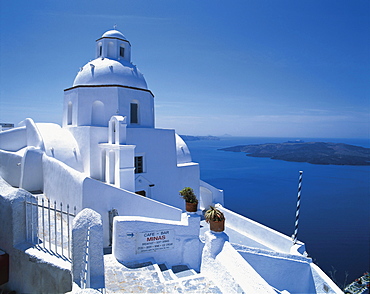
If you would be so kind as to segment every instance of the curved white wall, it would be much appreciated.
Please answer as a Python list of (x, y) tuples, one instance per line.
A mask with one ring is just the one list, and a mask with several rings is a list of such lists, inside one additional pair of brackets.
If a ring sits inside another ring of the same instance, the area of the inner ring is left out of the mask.
[(26, 127), (22, 127), (18, 128), (15, 128), (8, 130), (0, 132), (0, 149), (7, 151), (12, 151), (14, 152), (19, 150), (27, 146), (27, 140)]

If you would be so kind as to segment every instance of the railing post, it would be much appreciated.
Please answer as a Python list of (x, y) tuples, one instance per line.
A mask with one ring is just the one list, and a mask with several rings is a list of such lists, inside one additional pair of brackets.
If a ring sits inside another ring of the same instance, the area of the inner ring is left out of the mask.
[(39, 201), (39, 197), (37, 196), (35, 196), (35, 202), (36, 200), (35, 206), (35, 210), (36, 214), (35, 218), (34, 222), (35, 220), (35, 231), (36, 229), (35, 233), (37, 240), (37, 245), (41, 244), (40, 243), (40, 239), (39, 224), (38, 215), (39, 211), (39, 207), (38, 203)]
[(55, 253), (57, 253), (57, 222), (56, 217), (57, 219), (56, 214), (56, 201), (54, 201), (54, 219), (55, 235), (55, 241), (54, 239), (55, 245)]
[(45, 225), (44, 214), (45, 210), (44, 203), (44, 198), (42, 198), (42, 210), (41, 208), (42, 214), (42, 230), (43, 242), (43, 246), (45, 250)]
[(67, 204), (67, 230), (68, 238), (67, 236), (68, 240), (67, 238), (68, 242), (67, 248), (68, 254), (68, 258), (70, 258), (70, 228), (69, 221), (70, 217), (69, 210), (69, 204)]
[(61, 255), (63, 256), (63, 232), (64, 234), (63, 229), (63, 216), (62, 201), (60, 204), (61, 223)]
[(51, 252), (51, 214), (50, 209), (51, 211), (50, 204), (50, 199), (48, 199), (48, 224), (49, 236), (48, 240), (49, 238), (48, 242), (49, 240), (49, 249)]
[(34, 228), (33, 213), (33, 202), (32, 204), (33, 200), (31, 196), (30, 197), (30, 207), (31, 211), (30, 215), (31, 227), (31, 232), (30, 239), (31, 243), (34, 243)]
[(26, 194), (25, 199), (25, 209), (26, 225), (26, 241), (30, 240), (29, 239), (29, 227), (28, 229), (29, 223), (29, 218), (27, 210), (28, 206), (28, 202), (27, 197), (28, 197)]

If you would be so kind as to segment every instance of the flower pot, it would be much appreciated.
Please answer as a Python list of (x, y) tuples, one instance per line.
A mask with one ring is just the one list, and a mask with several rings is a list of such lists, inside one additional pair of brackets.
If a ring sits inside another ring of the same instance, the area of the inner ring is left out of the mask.
[(197, 207), (198, 203), (195, 203), (185, 202), (186, 204), (186, 211), (189, 212), (197, 212)]
[(209, 221), (210, 225), (210, 230), (216, 232), (223, 232), (224, 230), (224, 228), (225, 220), (219, 221), (213, 221), (211, 220)]

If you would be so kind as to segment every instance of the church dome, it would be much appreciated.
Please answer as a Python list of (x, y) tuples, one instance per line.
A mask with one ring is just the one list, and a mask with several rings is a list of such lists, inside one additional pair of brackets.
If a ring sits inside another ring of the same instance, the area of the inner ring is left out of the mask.
[(74, 81), (73, 86), (88, 85), (119, 85), (138, 88), (143, 89), (147, 89), (147, 85), (143, 75), (137, 68), (136, 66), (126, 61), (119, 61), (107, 58), (98, 58), (90, 62), (80, 69)]
[(124, 40), (128, 41), (127, 40), (124, 35), (120, 32), (116, 30), (110, 30), (106, 32), (102, 35), (102, 38), (116, 38)]
[(147, 90), (147, 85), (142, 73), (138, 70), (136, 66), (131, 63), (131, 45), (122, 33), (116, 30), (110, 30), (101, 35), (103, 36), (96, 41), (96, 59), (88, 63), (80, 69), (74, 81), (73, 86), (96, 85), (118, 85), (143, 89)]

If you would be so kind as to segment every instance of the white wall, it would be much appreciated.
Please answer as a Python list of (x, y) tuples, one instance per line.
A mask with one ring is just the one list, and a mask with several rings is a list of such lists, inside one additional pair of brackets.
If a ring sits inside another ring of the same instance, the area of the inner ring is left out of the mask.
[[(113, 243), (113, 253), (116, 259), (126, 264), (140, 260), (154, 259), (157, 264), (164, 263), (169, 267), (180, 264), (184, 264), (196, 270), (200, 269), (200, 255), (201, 243), (199, 239), (200, 217), (196, 215), (190, 215), (184, 213), (180, 221), (170, 221), (162, 219), (154, 219), (146, 217), (126, 217), (119, 216), (114, 218), (114, 225), (113, 230), (114, 234)], [(157, 241), (150, 240), (150, 235), (146, 237), (144, 234), (160, 232), (168, 232), (168, 234), (163, 234), (163, 239)], [(141, 241), (145, 242), (144, 248)], [(155, 248), (166, 248), (164, 249), (153, 249)], [(156, 243), (158, 247), (154, 247)], [(161, 247), (163, 245), (168, 247)]]
[(192, 163), (177, 165), (177, 153), (175, 141), (175, 132), (173, 130), (142, 128), (127, 128), (127, 144), (136, 145), (135, 154), (144, 156), (144, 172), (135, 176), (141, 176), (154, 185), (151, 189), (151, 196), (152, 198), (170, 205), (182, 208), (184, 207), (184, 200), (179, 196), (179, 191), (185, 187), (190, 187), (194, 189), (195, 194), (199, 197), (199, 176), (200, 178), (199, 165), (196, 163)]
[(201, 180), (200, 181), (200, 193), (201, 197), (200, 206), (201, 210), (208, 209), (210, 205), (214, 206), (217, 203), (223, 205), (224, 205), (224, 199), (223, 190), (218, 189), (207, 183)]
[(217, 286), (221, 289), (222, 293), (238, 293), (273, 294), (277, 293), (272, 288), (253, 268), (232, 246), (228, 241), (228, 236), (223, 232), (218, 233), (207, 231), (205, 234), (205, 245), (202, 254), (202, 258), (201, 273), (214, 281)]
[[(252, 239), (258, 242), (275, 251), (289, 254), (291, 252), (291, 248), (293, 244), (291, 238), (279, 232), (238, 214), (221, 206), (216, 205), (224, 214), (227, 222), (227, 226), (236, 231), (244, 235), (248, 236)], [(305, 251), (305, 247), (302, 242), (298, 241), (297, 245), (301, 245), (298, 251), (302, 255)]]
[[(137, 127), (154, 128), (154, 99), (151, 93), (146, 91), (131, 89), (123, 87), (95, 87), (79, 87), (67, 90), (65, 92), (63, 111), (63, 127), (68, 126), (68, 103), (72, 102), (72, 126), (103, 126), (108, 127), (108, 123), (111, 117), (115, 115), (127, 116), (129, 126), (130, 124), (130, 102), (137, 102), (139, 105), (139, 124), (131, 125), (131, 127)], [(98, 121), (103, 122), (98, 125), (94, 124), (92, 119), (93, 109), (93, 103), (100, 100), (103, 104), (102, 112), (98, 115), (102, 116)]]
[[(25, 201), (26, 194), (29, 198), (32, 195), (25, 190), (13, 188), (0, 177), (0, 248), (4, 251), (9, 254), (9, 282), (1, 286), (2, 289), (19, 293), (64, 293), (72, 290), (72, 282), (70, 270), (68, 269), (69, 263), (36, 248), (34, 248), (28, 243), (26, 243), (26, 224)], [(33, 221), (37, 216), (34, 213)]]
[(77, 207), (77, 211), (79, 211), (83, 208), (82, 203), (82, 197), (83, 193), (82, 186), (83, 182), (86, 177), (86, 175), (75, 170), (61, 162), (51, 157), (44, 155), (42, 160), (43, 166), (43, 171), (44, 187), (43, 192), (50, 200), (59, 202), (63, 202), (63, 206), (64, 205), (70, 204), (71, 210), (75, 206)]
[(108, 213), (112, 208), (117, 209), (119, 215), (132, 216), (145, 216), (155, 218), (177, 221), (181, 219), (181, 210), (176, 208), (139, 195), (101, 182), (90, 178), (85, 178), (83, 185), (83, 207), (92, 209), (99, 213), (102, 217), (104, 232), (104, 245), (106, 248), (109, 244), (109, 224)]
[(23, 157), (22, 156), (21, 169), (21, 175), (19, 187), (24, 189), (28, 191), (43, 191), (43, 176), (42, 159), (44, 152), (31, 146), (32, 147), (27, 147)]
[(102, 159), (101, 150), (98, 144), (108, 142), (108, 128), (104, 127), (96, 127), (84, 126), (82, 127), (68, 127), (68, 129), (73, 135), (78, 144), (79, 148), (81, 151), (81, 156), (83, 163), (85, 173), (93, 178), (98, 179), (103, 179), (102, 170)]
[(243, 257), (268, 284), (281, 291), (285, 290), (291, 293), (315, 293), (315, 286), (311, 271), (310, 263), (313, 261), (309, 258), (297, 258), (293, 255), (282, 254), (278, 255), (262, 250), (248, 250), (250, 251), (239, 252)]
[(42, 139), (44, 149), (47, 155), (57, 159), (78, 171), (83, 172), (84, 169), (79, 147), (75, 139), (71, 133), (67, 130), (62, 128), (58, 125), (53, 123), (37, 123), (36, 126), (39, 133)]
[(0, 176), (6, 180), (9, 184), (15, 187), (19, 187), (21, 175), (21, 166), (23, 151), (19, 153), (10, 152), (6, 151), (0, 150)]
[(0, 132), (0, 149), (7, 151), (17, 151), (25, 147), (26, 147), (27, 143), (26, 128), (25, 127), (21, 127), (19, 128), (15, 128), (8, 130), (7, 130)]

